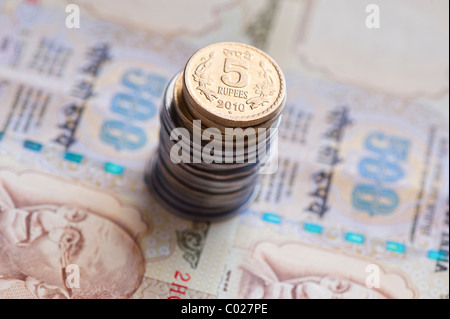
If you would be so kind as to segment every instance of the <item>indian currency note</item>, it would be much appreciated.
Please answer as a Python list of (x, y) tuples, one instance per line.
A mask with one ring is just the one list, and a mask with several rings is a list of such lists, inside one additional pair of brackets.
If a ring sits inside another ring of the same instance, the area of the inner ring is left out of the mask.
[[(448, 67), (448, 33), (449, 28), (448, 1), (408, 1), (404, 0), (371, 2), (357, 0), (347, 1), (305, 0), (303, 1), (280, 1), (267, 41), (267, 51), (286, 69), (295, 69), (310, 76), (323, 78), (348, 84), (380, 93), (419, 101), (448, 115)], [(372, 27), (373, 18), (380, 22), (376, 27)]]
[(31, 139), (43, 145), (56, 144), (69, 151), (90, 156), (99, 160), (113, 159), (118, 163), (136, 169), (143, 169), (148, 154), (156, 144), (156, 135), (159, 122), (157, 114), (164, 88), (168, 80), (183, 64), (191, 46), (175, 41), (170, 41), (156, 34), (136, 31), (105, 21), (94, 19), (84, 12), (82, 16), (83, 27), (79, 29), (67, 29), (64, 24), (66, 12), (61, 8), (25, 2), (13, 2), (16, 6), (6, 7), (0, 17), (0, 74), (2, 86), (0, 117), (0, 130), (4, 136), (10, 135), (24, 139)]
[[(232, 252), (219, 294), (224, 297), (307, 298), (353, 298), (357, 297), (378, 298), (448, 298), (448, 234), (449, 138), (447, 121), (422, 105), (387, 96), (370, 93), (345, 85), (322, 80), (312, 80), (294, 72), (287, 77), (289, 101), (279, 133), (279, 168), (276, 174), (264, 177), (260, 194), (254, 205), (242, 218), (237, 231)], [(379, 287), (370, 286), (372, 269), (378, 271)]]
[(260, 240), (247, 249), (236, 248), (232, 250), (234, 256), (227, 265), (219, 292), (220, 298), (285, 299), (400, 299), (419, 298), (448, 299), (448, 272), (435, 272), (435, 262), (425, 257), (418, 257), (407, 260), (396, 258), (371, 257), (358, 254), (345, 252), (340, 248), (328, 248), (321, 245), (313, 245), (306, 240), (285, 239), (276, 241), (268, 237)]
[(211, 224), (207, 223), (197, 223), (176, 217), (161, 208), (149, 195), (140, 173), (134, 174), (130, 171), (117, 175), (106, 172), (98, 162), (85, 159), (80, 163), (64, 160), (64, 154), (56, 147), (48, 146), (39, 151), (18, 147), (15, 141), (5, 138), (0, 145), (0, 298), (162, 298), (215, 297), (230, 244), (229, 238), (233, 233), (237, 220)]
[[(345, 86), (324, 82), (310, 82), (295, 74), (290, 79), (291, 113), (283, 123), (280, 135), (280, 170), (264, 182), (260, 198), (245, 215), (234, 221), (239, 223), (235, 237), (233, 221), (225, 227), (215, 223), (216, 230), (203, 225), (186, 223), (171, 234), (160, 231), (173, 228), (178, 219), (167, 214), (144, 192), (139, 173), (115, 176), (104, 171), (100, 163), (87, 159), (81, 164), (66, 161), (58, 148), (45, 148), (39, 156), (29, 156), (27, 149), (17, 150), (17, 143), (5, 138), (1, 148), (5, 180), (3, 207), (15, 207), (14, 214), (23, 209), (22, 216), (29, 216), (29, 203), (20, 202), (15, 205), (13, 191), (14, 179), (19, 178), (21, 185), (51, 185), (62, 176), (68, 177), (67, 184), (54, 186), (65, 190), (66, 197), (31, 206), (40, 215), (41, 210), (70, 210), (80, 198), (89, 201), (88, 192), (73, 196), (76, 191), (67, 187), (71, 184), (100, 187), (103, 192), (114, 192), (122, 201), (147, 211), (143, 220), (150, 220), (155, 235), (139, 237), (140, 249), (148, 259), (146, 275), (135, 292), (138, 296), (166, 297), (296, 297), (362, 297), (378, 298), (445, 297), (448, 292), (448, 255), (443, 255), (448, 246), (448, 173), (448, 155), (442, 149), (448, 141), (448, 129), (438, 116), (428, 113), (426, 118), (422, 113), (425, 109), (418, 105), (397, 104), (399, 100), (371, 94)], [(198, 283), (187, 291), (192, 274), (189, 268), (204, 262), (204, 272), (209, 273), (211, 257), (217, 270), (215, 280), (208, 290), (203, 271)], [(361, 161), (375, 155), (383, 167), (378, 181), (364, 176)], [(370, 182), (392, 190), (358, 197), (354, 189)], [(402, 162), (406, 184), (383, 180), (383, 173), (392, 178), (394, 161)], [(381, 289), (373, 290), (365, 285), (370, 266), (377, 271)], [(377, 146), (391, 151), (387, 163), (380, 153), (365, 149), (368, 135)], [(128, 217), (117, 223), (126, 229), (137, 226), (129, 213), (119, 215)], [(200, 255), (196, 251), (206, 234), (211, 247)], [(171, 247), (165, 239), (177, 243), (174, 254), (178, 256), (164, 259)], [(399, 199), (396, 206), (383, 195), (396, 193)], [(231, 254), (220, 242), (233, 238)], [(407, 142), (403, 140), (415, 132), (425, 137)], [(46, 199), (42, 189), (37, 196), (30, 190), (30, 198)], [(425, 136), (433, 126), (433, 147)], [(382, 140), (388, 132), (397, 134), (395, 139)], [(87, 206), (101, 217), (104, 213), (100, 208)], [(346, 179), (331, 178), (345, 173), (352, 174)], [(438, 258), (428, 255), (430, 251), (439, 252)], [(9, 236), (20, 237), (21, 228), (17, 226), (17, 233)], [(156, 250), (158, 239), (166, 244)], [(409, 153), (421, 159), (409, 161)], [(222, 286), (217, 292), (214, 287), (220, 280)], [(54, 198), (57, 193), (54, 188), (48, 191)], [(415, 200), (412, 192), (424, 197)], [(176, 268), (184, 264), (190, 271)], [(112, 210), (114, 204), (101, 205)], [(347, 106), (348, 114), (342, 108), (335, 105)], [(304, 119), (300, 112), (310, 112)], [(167, 223), (161, 221), (160, 216), (165, 216)], [(316, 256), (305, 261), (304, 256)], [(214, 242), (210, 236), (221, 238)], [(111, 219), (118, 218), (113, 211)], [(223, 249), (217, 257), (220, 244)], [(383, 128), (384, 132), (372, 133)], [(387, 115), (386, 104), (391, 113)], [(330, 147), (338, 152), (329, 152)]]
[[(2, 80), (2, 107), (0, 111), (0, 134), (30, 139), (43, 145), (54, 143), (74, 153), (88, 154), (98, 160), (114, 159), (116, 163), (134, 169), (143, 169), (148, 154), (157, 144), (158, 110), (164, 88), (171, 76), (181, 69), (195, 49), (212, 41), (229, 40), (248, 42), (262, 45), (266, 38), (276, 6), (273, 1), (262, 1), (258, 4), (241, 1), (224, 0), (216, 2), (198, 1), (198, 11), (190, 3), (189, 8), (207, 19), (195, 19), (196, 26), (183, 9), (187, 4), (181, 0), (177, 6), (184, 17), (173, 14), (174, 23), (159, 23), (165, 9), (172, 11), (173, 3), (168, 8), (165, 4), (139, 1), (134, 6), (117, 1), (105, 3), (97, 2), (93, 5), (84, 1), (74, 2), (80, 6), (81, 28), (67, 29), (64, 22), (68, 15), (65, 9), (69, 2), (61, 1), (5, 1), (0, 18), (0, 76)], [(260, 16), (266, 17), (265, 31), (259, 26)], [(142, 18), (142, 14), (157, 14), (152, 18)], [(232, 20), (236, 26), (232, 31), (228, 27)], [(251, 12), (252, 19), (241, 19), (242, 15), (249, 17)]]
[[(440, 252), (448, 250), (448, 232), (445, 227), (448, 198), (448, 182), (440, 170), (448, 171), (448, 160), (441, 128), (449, 128), (420, 106), (410, 108), (411, 103), (379, 95), (367, 94), (347, 86), (314, 84), (296, 75), (289, 77), (291, 104), (284, 119), (280, 145), (281, 163), (279, 173), (265, 180), (265, 187), (254, 207), (242, 218), (226, 270), (212, 282), (194, 277), (206, 287), (191, 279), (192, 273), (184, 268), (166, 272), (166, 263), (153, 264), (132, 293), (133, 297), (211, 297), (217, 295), (217, 278), (222, 277), (220, 296), (238, 296), (237, 291), (242, 288), (239, 296), (260, 296), (249, 287), (261, 292), (261, 279), (283, 294), (295, 286), (299, 297), (306, 295), (301, 291), (323, 286), (349, 287), (348, 283), (332, 280), (337, 277), (350, 278), (348, 272), (337, 270), (310, 275), (328, 277), (323, 280), (309, 280), (311, 288), (294, 283), (301, 271), (287, 275), (273, 265), (272, 270), (251, 272), (252, 265), (269, 264), (276, 258), (294, 267), (299, 258), (291, 264), (285, 255), (299, 256), (305, 254), (317, 255), (317, 259), (359, 265), (352, 280), (362, 292), (362, 269), (371, 263), (383, 270), (379, 278), (392, 278), (400, 287), (397, 292), (388, 287), (378, 294), (369, 290), (368, 296), (439, 297), (448, 295), (448, 263)], [(3, 147), (15, 150), (14, 136), (46, 146), (38, 161), (27, 151), (17, 152), (23, 164), (16, 166), (16, 160), (5, 160), (5, 170), (21, 175), (24, 170), (53, 177), (62, 176), (72, 183), (96, 187), (102, 192), (118, 193), (124, 202), (136, 204), (147, 212), (161, 210), (142, 200), (135, 191), (143, 188), (140, 172), (152, 147), (156, 145), (157, 122), (152, 120), (135, 122), (135, 116), (150, 112), (149, 104), (157, 105), (161, 84), (172, 74), (171, 67), (178, 62), (180, 68), (190, 47), (171, 40), (170, 31), (152, 30), (152, 26), (140, 27), (113, 17), (114, 10), (105, 13), (87, 10), (88, 32), (66, 34), (60, 27), (64, 17), (61, 7), (43, 8), (31, 4), (7, 1), (3, 16), (4, 33), (0, 67), (2, 78), (0, 93), (3, 125), (7, 125)], [(205, 226), (187, 223), (169, 236), (172, 244), (177, 240), (178, 261), (169, 258), (171, 265), (194, 262)], [(205, 40), (230, 37), (221, 27), (225, 18), (239, 21), (232, 15), (248, 13), (251, 6), (223, 1), (216, 28), (204, 29), (204, 38), (189, 32), (184, 37), (200, 47)], [(270, 22), (258, 28), (257, 19), (239, 39), (261, 41), (259, 46), (275, 45), (275, 35), (267, 40), (268, 25), (279, 26), (286, 19), (286, 8), (274, 11), (273, 1), (261, 6), (260, 13), (267, 9)], [(26, 296), (12, 294), (18, 284), (39, 297), (36, 281), (44, 283), (52, 277), (52, 270), (26, 280), (25, 276), (1, 278), (6, 296)], [(391, 212), (395, 197), (383, 183), (367, 183), (371, 179), (362, 175), (359, 166), (367, 167), (365, 174), (378, 173), (384, 178), (395, 178), (391, 186), (400, 200)], [(51, 147), (59, 138), (71, 143), (73, 135), (76, 141), (66, 149), (83, 156), (81, 163), (70, 162), (59, 148)], [(156, 247), (152, 238), (143, 244), (138, 240), (141, 253), (158, 258), (167, 250), (167, 244)], [(116, 176), (105, 171), (104, 161), (111, 159), (129, 168), (124, 175)], [(360, 184), (366, 184), (359, 193), (365, 200), (356, 200), (360, 206), (354, 207), (349, 195)], [(375, 146), (391, 148), (377, 152), (365, 148), (370, 126), (374, 131), (371, 140)], [(67, 296), (70, 291), (47, 289), (43, 285), (40, 296)], [(403, 183), (395, 180), (398, 169), (390, 161), (400, 165), (406, 176)], [(155, 234), (174, 222), (161, 223), (151, 220)], [(36, 211), (57, 211), (60, 200), (46, 208), (41, 207)], [(323, 227), (322, 235), (305, 236), (305, 227), (314, 232)], [(356, 103), (348, 108), (349, 101), (364, 101), (367, 107), (358, 112), (361, 105)], [(223, 238), (233, 238), (233, 226), (229, 226)], [(436, 261), (425, 256), (430, 249), (438, 254)], [(130, 101), (141, 108), (129, 114)], [(68, 134), (78, 118), (78, 124), (75, 134)], [(140, 138), (136, 126), (144, 130), (146, 138)], [(335, 141), (353, 134), (355, 140)], [(386, 251), (388, 240), (397, 251)], [(404, 203), (412, 195), (417, 195), (416, 201)], [(407, 247), (406, 254), (397, 255), (403, 246)], [(342, 258), (342, 251), (347, 251), (351, 258)], [(145, 146), (133, 150), (143, 139)], [(282, 59), (283, 63), (293, 63), (294, 59)], [(407, 136), (413, 140), (413, 148), (406, 140)], [(123, 57), (127, 61), (122, 66), (112, 67), (121, 63)], [(286, 245), (285, 241), (295, 241), (293, 246)], [(424, 178), (423, 184), (419, 180), (420, 170)], [(398, 268), (401, 275), (391, 276)], [(100, 76), (91, 76), (96, 69)], [(408, 209), (415, 206), (416, 214)], [(347, 233), (352, 241), (344, 240)], [(382, 127), (386, 132), (375, 132)], [(329, 198), (327, 189), (333, 190)]]
[[(2, 265), (1, 284), (3, 297), (137, 297), (181, 298), (192, 296), (215, 296), (228, 246), (227, 242), (236, 221), (221, 224), (225, 226), (222, 240), (213, 240), (221, 232), (213, 230), (221, 225), (198, 224), (175, 218), (153, 203), (143, 184), (143, 168), (157, 142), (158, 122), (157, 112), (165, 83), (193, 51), (187, 45), (150, 31), (136, 31), (134, 27), (95, 18), (83, 11), (81, 30), (60, 28), (65, 17), (64, 6), (44, 3), (9, 1), (2, 4), (1, 24), (0, 83), (0, 115), (3, 180), (2, 185), (2, 224), (6, 228), (15, 224), (2, 240), (2, 262), (8, 261), (14, 253), (25, 264), (32, 254), (40, 256), (35, 265), (53, 260), (52, 266), (39, 273), (30, 273), (22, 268), (17, 269), (9, 264)], [(126, 237), (124, 246), (107, 247), (103, 252), (98, 250), (104, 239), (84, 239), (85, 233), (92, 230), (91, 226), (76, 230), (79, 243), (72, 256), (57, 258), (62, 253), (47, 243), (41, 250), (32, 245), (38, 241), (45, 242), (53, 227), (61, 221), (58, 216), (67, 212), (82, 215), (83, 222), (89, 214), (96, 221), (111, 220), (115, 225), (105, 221), (116, 238)], [(82, 292), (69, 289), (61, 269), (81, 255), (90, 256), (99, 262), (91, 274), (82, 263), (80, 283)], [(108, 286), (106, 275), (100, 282), (93, 279), (111, 258), (121, 258), (126, 255), (135, 263), (109, 266), (113, 269), (133, 278), (130, 285), (118, 290), (112, 286), (122, 286), (117, 281)], [(41, 200), (17, 201), (17, 195), (25, 193), (30, 198), (37, 196)], [(29, 251), (13, 252), (17, 245), (30, 247)], [(45, 224), (40, 216), (49, 216), (49, 224), (35, 228), (36, 224)], [(58, 200), (54, 193), (57, 187), (65, 192)], [(52, 185), (53, 189), (41, 189), (40, 184)], [(19, 184), (31, 184), (26, 190), (19, 188)], [(103, 288), (96, 291), (91, 287), (105, 284)], [(35, 196), (30, 188), (42, 193)], [(96, 201), (95, 207), (90, 206), (89, 201)], [(204, 267), (200, 259), (209, 261)], [(29, 153), (31, 148), (40, 154)], [(81, 246), (89, 250), (85, 255)], [(35, 224), (29, 224), (32, 215)], [(216, 252), (220, 258), (212, 257)]]
[(268, 38), (280, 1), (274, 0), (262, 0), (258, 1), (244, 0), (218, 0), (212, 1), (198, 0), (188, 3), (182, 0), (173, 0), (169, 2), (134, 0), (133, 5), (119, 1), (106, 1), (102, 0), (93, 2), (83, 0), (67, 1), (44, 0), (43, 5), (64, 6), (70, 3), (77, 4), (82, 12), (86, 12), (98, 19), (107, 20), (119, 25), (129, 26), (135, 30), (143, 30), (167, 37), (185, 41), (199, 48), (215, 42), (229, 41), (250, 43), (263, 49), (267, 44)]
[[(2, 163), (2, 224), (6, 229), (13, 223), (19, 223), (2, 240), (2, 263), (9, 259), (18, 244), (30, 247), (28, 253), (23, 249), (17, 259), (26, 263), (32, 252), (40, 256), (34, 267), (51, 260), (53, 264), (40, 273), (32, 273), (6, 264), (1, 266), (2, 297), (130, 297), (136, 292), (139, 297), (167, 297), (177, 298), (193, 295), (212, 295), (216, 292), (227, 245), (212, 239), (221, 232), (209, 231), (219, 225), (198, 224), (175, 218), (154, 203), (149, 195), (143, 182), (143, 169), (156, 144), (159, 124), (157, 114), (164, 87), (170, 76), (181, 67), (190, 51), (188, 46), (147, 31), (138, 31), (82, 14), (83, 27), (77, 31), (64, 28), (63, 24), (66, 14), (64, 8), (17, 1), (5, 3), (0, 17), (2, 50), (0, 54), (1, 104), (0, 112)], [(123, 247), (114, 242), (101, 253), (100, 249), (107, 237), (86, 239), (87, 234), (94, 231), (93, 225), (78, 229), (78, 252), (63, 262), (58, 259), (60, 252), (48, 243), (38, 250), (34, 244), (47, 239), (53, 227), (58, 225), (58, 211), (82, 211), (83, 221), (88, 219), (87, 214), (99, 222), (108, 224), (112, 236), (125, 238)], [(84, 258), (78, 263), (81, 270), (80, 286), (86, 285), (83, 294), (69, 291), (59, 268), (70, 262), (70, 258)], [(107, 275), (100, 282), (92, 279), (104, 270), (110, 273), (117, 271), (133, 279), (127, 287), (117, 281), (111, 285), (124, 286), (118, 290), (109, 285)], [(59, 199), (49, 197), (55, 190), (42, 190), (41, 183), (65, 190)], [(20, 152), (22, 145), (33, 145), (34, 150), (43, 150), (38, 155)], [(202, 266), (201, 257), (204, 253), (212, 257), (213, 266)], [(115, 170), (106, 172), (105, 161), (114, 161)], [(128, 264), (115, 265), (114, 258), (133, 260)], [(31, 189), (44, 191), (48, 195), (27, 193)], [(16, 202), (20, 193), (31, 201)], [(212, 256), (208, 246), (220, 255), (219, 260)], [(25, 221), (35, 215), (33, 226)], [(94, 259), (98, 266), (87, 270)], [(31, 184), (25, 191), (17, 185)], [(47, 225), (43, 220), (47, 214), (51, 220)], [(93, 285), (100, 286), (99, 290), (92, 289)], [(198, 275), (205, 270), (209, 275)], [(66, 161), (70, 153), (72, 161)], [(212, 283), (209, 276), (215, 277)], [(44, 224), (37, 228), (35, 224)]]

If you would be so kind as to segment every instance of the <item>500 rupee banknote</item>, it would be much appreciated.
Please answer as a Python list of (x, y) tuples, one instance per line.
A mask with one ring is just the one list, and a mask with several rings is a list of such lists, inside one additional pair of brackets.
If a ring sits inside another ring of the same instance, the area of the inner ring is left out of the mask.
[(448, 120), (424, 106), (417, 103), (371, 93), (343, 85), (321, 80), (311, 80), (297, 73), (287, 75), (289, 101), (280, 127), (279, 144), (279, 170), (273, 175), (264, 176), (260, 193), (255, 203), (241, 218), (219, 292), (220, 297), (269, 298), (448, 298), (448, 248), (449, 242), (448, 223), (449, 147)]
[(0, 16), (0, 131), (2, 135), (25, 139), (31, 139), (43, 145), (54, 144), (76, 153), (89, 154), (99, 160), (114, 158), (117, 163), (134, 169), (143, 168), (148, 154), (157, 142), (158, 112), (164, 88), (170, 77), (178, 70), (193, 51), (190, 46), (155, 33), (136, 30), (104, 20), (95, 19), (86, 12), (82, 14), (83, 28), (69, 29), (64, 26), (66, 13), (64, 7), (18, 2), (16, 6), (7, 6)]
[(130, 170), (119, 175), (107, 172), (101, 164), (86, 158), (80, 163), (69, 161), (57, 147), (46, 147), (38, 151), (19, 147), (15, 141), (4, 139), (0, 145), (0, 298), (165, 298), (212, 297), (216, 295), (231, 242), (237, 220), (211, 224), (207, 223), (196, 223), (173, 216), (160, 207), (147, 192), (141, 173)]

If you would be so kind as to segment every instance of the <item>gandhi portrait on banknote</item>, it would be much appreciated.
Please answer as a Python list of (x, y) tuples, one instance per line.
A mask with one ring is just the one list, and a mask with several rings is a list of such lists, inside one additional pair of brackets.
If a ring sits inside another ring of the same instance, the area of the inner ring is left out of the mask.
[(254, 248), (249, 258), (245, 260), (241, 266), (243, 270), (240, 286), (240, 298), (265, 299), (374, 299), (399, 298), (413, 298), (417, 293), (410, 285), (407, 279), (400, 274), (385, 271), (380, 265), (379, 282), (379, 288), (366, 286), (366, 280), (369, 274), (366, 270), (368, 265), (373, 265), (371, 260), (344, 254), (335, 251), (291, 241), (279, 244), (268, 242), (258, 243)]
[[(120, 204), (108, 194), (47, 175), (31, 172), (17, 173), (0, 169), (0, 298), (126, 298), (131, 296), (139, 286), (143, 278), (145, 267), (143, 256), (131, 230), (134, 226), (144, 227), (140, 219), (133, 224), (126, 220), (120, 221)], [(79, 271), (79, 287), (74, 287), (67, 283), (66, 267), (70, 265), (75, 265)], [(73, 199), (68, 200), (68, 193)], [(42, 185), (38, 188), (33, 186)]]

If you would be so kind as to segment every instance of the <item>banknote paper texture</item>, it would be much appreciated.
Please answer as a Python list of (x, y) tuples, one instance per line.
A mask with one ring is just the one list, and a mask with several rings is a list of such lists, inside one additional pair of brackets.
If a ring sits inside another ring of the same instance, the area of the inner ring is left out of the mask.
[[(404, 8), (409, 11), (396, 26), (398, 36), (406, 45), (387, 47), (394, 39), (386, 36), (387, 29), (376, 35), (376, 42), (370, 42), (364, 24), (364, 5), (326, 5), (325, 1), (210, 1), (195, 1), (195, 23), (179, 12), (171, 20), (145, 19), (144, 12), (158, 13), (187, 5), (181, 0), (170, 5), (137, 0), (134, 7), (117, 2), (107, 4), (78, 1), (81, 11), (81, 29), (64, 28), (66, 1), (0, 1), (0, 298), (444, 298), (448, 298), (448, 257), (449, 137), (448, 109), (448, 62), (434, 44), (440, 41), (448, 41), (448, 10), (440, 10), (443, 0), (429, 5), (380, 2), (390, 20)], [(279, 61), (286, 75), (287, 100), (279, 131), (278, 171), (263, 177), (257, 199), (241, 216), (218, 223), (194, 222), (171, 215), (151, 197), (144, 182), (144, 169), (159, 142), (159, 110), (165, 86), (198, 48), (219, 41), (240, 41), (259, 46)], [(73, 287), (67, 267), (75, 264), (80, 271), (79, 287)], [(403, 47), (416, 47), (418, 39), (428, 38), (426, 46), (404, 58)], [(365, 59), (375, 44), (387, 46), (385, 54), (374, 55), (375, 60)], [(348, 39), (322, 35), (324, 30), (338, 34), (348, 34)], [(422, 16), (420, 33), (411, 17)], [(361, 27), (353, 20), (361, 10)], [(352, 37), (363, 39), (345, 47)], [(418, 34), (411, 42), (403, 34)]]

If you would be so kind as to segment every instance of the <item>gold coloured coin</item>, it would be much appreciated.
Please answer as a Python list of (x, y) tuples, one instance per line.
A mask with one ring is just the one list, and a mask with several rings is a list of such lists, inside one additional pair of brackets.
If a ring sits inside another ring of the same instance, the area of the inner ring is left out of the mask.
[(254, 126), (267, 121), (280, 113), (284, 105), (286, 90), (285, 80), (281, 70), (273, 59), (263, 52), (249, 45), (229, 42), (215, 44), (202, 48), (191, 57), (184, 70), (183, 93), (186, 103), (199, 114), (221, 126), (228, 127), (245, 127)]

